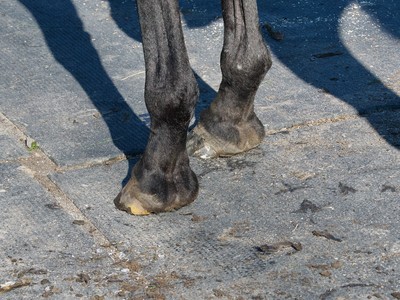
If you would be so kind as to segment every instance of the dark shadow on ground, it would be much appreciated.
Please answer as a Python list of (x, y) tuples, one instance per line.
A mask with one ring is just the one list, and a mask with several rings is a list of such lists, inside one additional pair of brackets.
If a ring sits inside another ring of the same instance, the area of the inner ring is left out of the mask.
[[(343, 43), (340, 31), (340, 20), (346, 7), (353, 4), (357, 4), (380, 26), (381, 30), (395, 38), (400, 38), (400, 2), (396, 0), (380, 0), (358, 1), (343, 0), (337, 1), (318, 0), (302, 1), (281, 1), (276, 0), (272, 1), (259, 1), (261, 22), (272, 22), (275, 26), (275, 30), (283, 32), (284, 38), (281, 42), (273, 39), (265, 32), (265, 37), (271, 50), (282, 63), (301, 79), (317, 88), (322, 92), (331, 94), (355, 108), (360, 116), (364, 117), (379, 134), (391, 145), (400, 149), (400, 141), (398, 131), (400, 124), (386, 115), (378, 114), (376, 112), (385, 112), (389, 114), (400, 110), (400, 100), (399, 96), (383, 84), (381, 80), (364, 67), (349, 51)], [(362, 53), (368, 50), (364, 44), (355, 43), (356, 51)], [(353, 24), (353, 29), (362, 30), (363, 24)], [(392, 69), (393, 76), (397, 70), (388, 64), (386, 70)], [(382, 53), (382, 58), (390, 53)], [(386, 62), (383, 58), (381, 65)]]
[[(99, 55), (91, 42), (90, 35), (84, 31), (83, 25), (72, 2), (68, 0), (49, 1), (45, 0), (19, 0), (29, 11), (35, 19), (42, 31), (48, 46), (55, 59), (77, 80), (101, 115), (107, 125), (114, 144), (119, 149), (127, 156), (134, 156), (144, 151), (150, 130), (146, 126), (135, 114), (123, 98), (102, 65)], [(126, 182), (136, 161), (131, 159), (129, 163), (129, 169), (126, 177), (123, 182)]]
[[(297, 25), (289, 27), (282, 26), (286, 38), (280, 42), (275, 41), (266, 35), (269, 46), (279, 60), (301, 79), (324, 92), (329, 93), (354, 107), (360, 115), (364, 116), (381, 136), (393, 146), (400, 148), (399, 136), (391, 134), (390, 129), (394, 128), (396, 133), (400, 125), (389, 119), (378, 117), (373, 112), (400, 110), (400, 98), (363, 66), (343, 45), (338, 29), (339, 21), (344, 8), (353, 1), (347, 0), (334, 1), (322, 0), (299, 1), (295, 0), (283, 1), (259, 1), (260, 23), (271, 22), (277, 24), (285, 24), (285, 20), (298, 20)], [(43, 0), (19, 0), (34, 16), (43, 33), (49, 48), (57, 61), (78, 81), (102, 116), (108, 127), (114, 143), (125, 155), (139, 154), (144, 149), (148, 136), (148, 129), (127, 104), (104, 69), (98, 54), (91, 42), (89, 34), (84, 31), (83, 25), (71, 0), (62, 0), (50, 2)], [(180, 0), (182, 13), (188, 28), (195, 28), (205, 26), (221, 17), (220, 1), (210, 0)], [(382, 27), (387, 32), (396, 38), (400, 37), (400, 2), (396, 0), (370, 0), (364, 8)], [(135, 0), (108, 0), (110, 7), (110, 15), (121, 30), (133, 39), (141, 40)], [(196, 74), (201, 91), (200, 100), (196, 110), (196, 117), (207, 106), (217, 93)], [(307, 22), (317, 18), (329, 20), (320, 24)], [(135, 161), (130, 159), (129, 170), (125, 182), (128, 178)], [(336, 53), (335, 55), (323, 57), (327, 53)]]
[[(394, 121), (383, 118), (374, 113), (384, 111), (388, 112), (400, 110), (400, 98), (382, 83), (380, 79), (365, 68), (348, 50), (343, 44), (339, 31), (339, 21), (345, 8), (352, 3), (359, 3), (359, 1), (345, 0), (334, 1), (322, 0), (299, 1), (295, 0), (276, 0), (270, 1), (258, 0), (260, 23), (271, 22), (281, 24), (291, 20), (296, 22), (295, 26), (283, 26), (285, 36), (284, 40), (279, 42), (271, 39), (265, 31), (265, 37), (271, 50), (279, 60), (301, 79), (325, 93), (329, 93), (355, 108), (361, 116), (365, 117), (376, 131), (391, 145), (400, 148), (399, 136), (391, 132), (398, 132), (399, 125)], [(394, 0), (372, 0), (360, 2), (363, 8), (382, 28), (386, 32), (396, 38), (400, 38), (400, 1)], [(185, 22), (189, 28), (196, 28), (208, 25), (212, 22), (221, 17), (220, 1), (210, 0), (180, 0), (181, 11)], [(138, 24), (135, 0), (108, 0), (110, 4), (111, 15), (119, 28), (132, 38), (140, 41), (140, 33), (137, 29)], [(196, 75), (201, 91), (199, 104), (196, 109), (196, 117), (210, 103), (215, 96), (216, 92)], [(319, 18), (322, 22), (316, 22)]]

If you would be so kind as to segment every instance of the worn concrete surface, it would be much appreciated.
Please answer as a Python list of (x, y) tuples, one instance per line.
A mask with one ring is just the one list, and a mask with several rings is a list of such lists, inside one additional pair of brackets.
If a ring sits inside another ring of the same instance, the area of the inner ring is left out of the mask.
[[(260, 147), (244, 155), (211, 161), (191, 160), (192, 167), (199, 176), (201, 188), (199, 198), (191, 205), (176, 212), (146, 217), (133, 217), (115, 209), (112, 201), (144, 147), (148, 133), (149, 118), (143, 101), (144, 67), (136, 13), (133, 1), (43, 1), (14, 0), (0, 2), (0, 79), (0, 259), (0, 299), (217, 299), (400, 299), (400, 5), (397, 0), (337, 1), (259, 1), (260, 22), (275, 63), (257, 94), (256, 109), (267, 130), (267, 136)], [(181, 0), (184, 31), (190, 58), (202, 92), (196, 114), (212, 100), (220, 82), (219, 57), (223, 36), (219, 1)]]

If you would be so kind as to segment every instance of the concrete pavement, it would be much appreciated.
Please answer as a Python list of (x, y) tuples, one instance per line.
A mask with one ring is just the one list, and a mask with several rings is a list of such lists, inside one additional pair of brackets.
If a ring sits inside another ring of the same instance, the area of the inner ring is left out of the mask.
[[(176, 212), (145, 217), (133, 217), (114, 208), (113, 200), (145, 146), (149, 121), (143, 100), (144, 67), (136, 12), (132, 1), (89, 1), (61, 0), (50, 4), (46, 1), (1, 1), (0, 126), (0, 276), (0, 299), (276, 299), (400, 299), (400, 5), (393, 0), (347, 1), (259, 1), (260, 22), (273, 55), (273, 66), (257, 95), (256, 109), (266, 128), (267, 136), (261, 146), (244, 155), (208, 161), (192, 158), (190, 162), (200, 181), (200, 195), (193, 204)], [(196, 114), (212, 100), (220, 82), (219, 59), (223, 36), (223, 26), (218, 1), (181, 1), (184, 31), (190, 59), (202, 91)]]

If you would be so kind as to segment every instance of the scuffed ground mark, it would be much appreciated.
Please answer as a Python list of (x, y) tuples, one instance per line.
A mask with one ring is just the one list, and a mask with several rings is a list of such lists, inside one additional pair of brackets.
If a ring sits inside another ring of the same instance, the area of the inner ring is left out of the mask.
[(303, 186), (305, 185), (298, 186), (292, 185), (288, 183), (282, 182), (282, 184), (284, 187), (279, 190), (279, 191), (275, 193), (275, 195), (279, 195), (287, 193), (291, 193), (295, 191), (309, 188), (309, 186)]
[(304, 200), (300, 205), (300, 207), (299, 209), (292, 212), (293, 213), (306, 213), (309, 211), (311, 211), (313, 213), (317, 212), (321, 210), (321, 207), (320, 207), (308, 200)]
[(255, 247), (255, 249), (265, 255), (271, 255), (286, 249), (291, 248), (295, 250), (294, 252), (290, 252), (288, 253), (289, 255), (297, 252), (302, 250), (303, 248), (302, 244), (300, 242), (282, 241), (284, 242), (280, 242), (272, 244), (266, 244), (259, 246)]
[(0, 295), (4, 294), (4, 293), (12, 291), (12, 290), (26, 286), (28, 286), (32, 284), (32, 280), (30, 279), (20, 279), (22, 280), (6, 282), (6, 283), (0, 285)]
[(207, 217), (205, 216), (201, 216), (193, 213), (191, 219), (191, 221), (196, 223), (201, 222), (207, 219)]
[[(196, 279), (183, 275), (179, 274), (175, 271), (161, 271), (153, 275), (145, 275), (144, 272), (145, 267), (136, 260), (127, 260), (116, 263), (116, 266), (120, 267), (122, 272), (121, 274), (116, 273), (112, 274), (106, 278), (106, 282), (114, 282), (119, 283), (119, 290), (116, 294), (116, 296), (128, 299), (166, 299), (168, 294), (173, 290), (176, 285), (181, 285), (188, 288), (195, 284)], [(120, 276), (124, 274), (127, 276)]]
[(208, 160), (206, 161), (202, 159), (199, 159), (194, 158), (192, 159), (196, 159), (200, 166), (201, 166), (201, 170), (197, 171), (196, 174), (198, 179), (200, 179), (206, 176), (210, 173), (211, 173), (223, 170), (225, 166), (224, 160), (221, 160), (217, 158), (212, 160)]
[(82, 273), (77, 274), (76, 282), (78, 282), (88, 284), (90, 282), (91, 278), (88, 274), (82, 272)]
[(252, 168), (257, 165), (257, 162), (251, 161), (249, 161), (245, 159), (229, 159), (227, 162), (227, 167), (230, 168), (230, 171), (239, 170), (241, 170), (247, 168)]
[(348, 195), (350, 193), (355, 193), (358, 191), (352, 187), (346, 185), (341, 182), (339, 182), (339, 185), (338, 185), (340, 193), (343, 195)]
[(161, 272), (153, 276), (134, 281), (134, 284), (124, 282), (121, 284), (121, 288), (117, 295), (117, 296), (124, 297), (128, 299), (155, 299), (159, 300), (166, 299), (168, 294), (171, 292), (176, 284), (181, 284), (186, 285), (187, 282), (191, 282), (192, 279), (180, 275), (174, 271), (170, 272)]
[[(325, 292), (319, 296), (319, 299), (322, 300), (326, 300), (333, 296), (335, 293), (339, 292), (340, 289), (345, 289), (361, 287), (362, 288), (380, 288), (380, 286), (375, 284), (352, 283), (351, 283), (349, 284), (343, 285), (337, 288), (330, 289)], [(383, 299), (382, 295), (378, 294), (379, 293), (374, 293), (373, 295), (374, 297), (379, 299)]]
[(223, 230), (222, 234), (218, 236), (218, 240), (222, 242), (225, 242), (234, 239), (243, 237), (243, 235), (250, 230), (250, 223), (247, 221), (238, 221), (240, 222), (235, 222), (232, 227), (227, 228)]
[(383, 185), (381, 189), (381, 193), (387, 192), (388, 191), (392, 192), (396, 192), (396, 188), (392, 186), (388, 185)]
[(310, 269), (319, 271), (319, 274), (324, 277), (329, 277), (332, 275), (331, 271), (335, 269), (340, 269), (343, 265), (343, 263), (342, 262), (337, 260), (329, 264), (311, 264), (305, 265)]
[(329, 299), (327, 298), (331, 296), (338, 290), (334, 289), (330, 289), (328, 290), (319, 296), (319, 298), (320, 300), (324, 300)]
[(50, 204), (45, 204), (45, 207), (49, 208), (47, 209), (55, 210), (62, 209), (62, 208), (59, 204), (55, 203), (48, 203)]
[(220, 289), (213, 289), (213, 293), (215, 297), (220, 298), (227, 297), (228, 299), (232, 297), (226, 292)]
[(316, 230), (312, 231), (312, 233), (314, 236), (320, 237), (324, 237), (324, 238), (338, 242), (342, 242), (342, 239), (340, 239), (334, 236), (325, 230), (326, 231), (319, 231)]

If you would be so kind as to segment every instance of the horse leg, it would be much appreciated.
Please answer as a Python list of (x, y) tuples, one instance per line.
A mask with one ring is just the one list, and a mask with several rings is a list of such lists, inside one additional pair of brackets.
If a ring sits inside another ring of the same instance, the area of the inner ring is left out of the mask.
[(222, 0), (224, 27), (224, 41), (221, 58), (222, 81), (217, 96), (208, 109), (201, 113), (199, 123), (189, 136), (188, 149), (191, 154), (206, 158), (221, 156), (228, 156), (243, 152), (258, 146), (265, 135), (264, 127), (254, 112), (254, 98), (258, 88), (265, 75), (271, 66), (271, 60), (269, 52), (263, 40), (259, 27), (257, 4), (256, 0)]
[(196, 176), (190, 168), (186, 147), (187, 131), (198, 96), (198, 88), (194, 75), (190, 66), (182, 32), (178, 0), (137, 0), (142, 34), (146, 73), (145, 94), (145, 102), (151, 118), (151, 132), (147, 146), (143, 155), (133, 169), (131, 179), (114, 201), (118, 208), (136, 215), (144, 215), (153, 212), (171, 211), (188, 204), (196, 198), (198, 191), (198, 184)]

